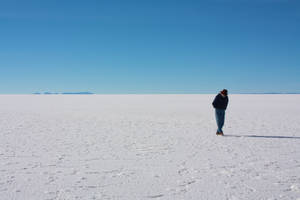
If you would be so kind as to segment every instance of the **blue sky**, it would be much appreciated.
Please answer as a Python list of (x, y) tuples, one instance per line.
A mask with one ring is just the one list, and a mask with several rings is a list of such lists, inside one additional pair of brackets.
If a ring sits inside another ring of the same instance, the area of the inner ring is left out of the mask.
[(214, 93), (226, 87), (231, 93), (248, 92), (300, 92), (300, 2), (295, 0), (214, 0), (207, 1), (193, 0), (55, 0), (0, 0), (0, 94), (29, 93), (40, 91), (64, 92), (89, 91), (97, 93)]

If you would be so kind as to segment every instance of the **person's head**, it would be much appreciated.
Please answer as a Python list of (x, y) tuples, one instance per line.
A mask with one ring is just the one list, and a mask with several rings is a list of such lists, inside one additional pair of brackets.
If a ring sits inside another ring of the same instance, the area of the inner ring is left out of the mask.
[(229, 95), (228, 94), (228, 93), (227, 89), (223, 89), (220, 93), (225, 96)]

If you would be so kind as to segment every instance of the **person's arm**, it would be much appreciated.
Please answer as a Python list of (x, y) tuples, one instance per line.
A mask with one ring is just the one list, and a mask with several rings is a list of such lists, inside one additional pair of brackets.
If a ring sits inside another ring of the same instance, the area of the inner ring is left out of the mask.
[(214, 100), (212, 104), (214, 108), (216, 108), (217, 102), (217, 97), (218, 97), (217, 95), (214, 99)]
[(225, 110), (226, 110), (229, 102), (229, 98), (227, 97), (226, 96), (226, 101)]

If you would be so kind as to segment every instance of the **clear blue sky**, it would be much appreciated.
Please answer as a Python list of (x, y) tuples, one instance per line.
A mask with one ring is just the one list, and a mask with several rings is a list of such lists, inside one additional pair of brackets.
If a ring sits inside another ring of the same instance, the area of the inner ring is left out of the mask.
[(40, 91), (64, 92), (87, 91), (98, 93), (214, 93), (226, 87), (231, 93), (246, 92), (300, 92), (300, 2), (296, 0), (174, 0), (12, 0), (0, 0), (0, 93), (29, 93)]

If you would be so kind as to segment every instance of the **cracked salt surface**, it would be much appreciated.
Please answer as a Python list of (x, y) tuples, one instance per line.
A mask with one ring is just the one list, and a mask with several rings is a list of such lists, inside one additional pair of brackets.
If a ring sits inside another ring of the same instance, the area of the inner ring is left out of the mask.
[(215, 135), (214, 113), (211, 105), (214, 95), (111, 95), (71, 96), (57, 95), (49, 96), (27, 95), (0, 95), (0, 194), (1, 200), (92, 199), (168, 199), (172, 200), (181, 199), (232, 199), (300, 199), (300, 124), (300, 95), (230, 95), (230, 104), (226, 112), (225, 137)]

